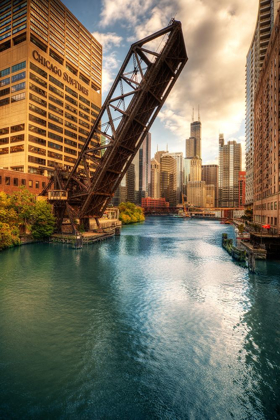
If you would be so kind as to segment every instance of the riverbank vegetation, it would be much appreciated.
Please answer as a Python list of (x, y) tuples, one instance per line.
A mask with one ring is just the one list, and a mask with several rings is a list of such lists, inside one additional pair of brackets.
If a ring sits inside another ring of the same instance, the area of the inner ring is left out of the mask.
[(130, 202), (124, 202), (120, 203), (119, 208), (120, 213), (119, 218), (122, 222), (124, 224), (128, 224), (141, 222), (145, 220), (145, 217), (142, 208)]
[(32, 239), (37, 240), (41, 240), (48, 237), (53, 233), (55, 224), (55, 219), (53, 215), (51, 206), (45, 201), (36, 201), (36, 196), (28, 191), (25, 187), (21, 187), (15, 192), (10, 195), (0, 191), (0, 250), (11, 247), (16, 245), (20, 245), (21, 241), (21, 236), (27, 235)]

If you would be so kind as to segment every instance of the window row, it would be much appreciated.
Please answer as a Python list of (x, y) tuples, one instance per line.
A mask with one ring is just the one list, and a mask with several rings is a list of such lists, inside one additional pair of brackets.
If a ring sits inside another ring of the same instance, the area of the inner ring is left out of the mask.
[[(3, 177), (3, 181), (2, 178), (2, 176), (0, 176), (0, 184), (17, 186), (21, 185), (23, 186), (27, 186), (30, 188), (36, 187), (34, 188), (39, 189), (40, 189), (40, 181), (34, 180), (36, 181), (30, 180), (28, 180), (28, 183), (26, 179), (21, 179), (17, 177), (13, 177), (7, 176)], [(41, 182), (41, 187), (42, 189), (45, 188), (46, 184), (45, 180)], [(27, 171), (30, 173), (35, 173), (32, 171)], [(18, 171), (21, 172), (23, 172), (23, 168), (22, 167), (22, 171)]]

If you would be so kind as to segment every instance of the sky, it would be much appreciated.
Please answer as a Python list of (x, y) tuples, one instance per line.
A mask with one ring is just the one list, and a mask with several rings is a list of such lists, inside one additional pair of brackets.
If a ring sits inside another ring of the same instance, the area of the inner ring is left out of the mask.
[(245, 125), (245, 72), (246, 56), (251, 43), (256, 24), (259, 0), (110, 0), (61, 0), (77, 18), (96, 38), (103, 46), (103, 89), (102, 96), (104, 100), (132, 43), (167, 26), (172, 18), (181, 21), (188, 58), (186, 65), (151, 129), (152, 141), (152, 157), (157, 150), (167, 150), (167, 144), (169, 152), (182, 152), (185, 158), (185, 139), (190, 136), (190, 125), (194, 108), (195, 121), (198, 117), (198, 106), (202, 125), (202, 156), (203, 164), (218, 163), (218, 143), (219, 133), (224, 133), (225, 141), (234, 140), (242, 143), (244, 163)]

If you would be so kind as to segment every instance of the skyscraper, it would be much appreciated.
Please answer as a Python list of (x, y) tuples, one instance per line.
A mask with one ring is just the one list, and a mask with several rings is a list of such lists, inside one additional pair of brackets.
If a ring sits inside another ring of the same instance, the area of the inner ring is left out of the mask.
[(269, 42), (280, 1), (278, 0), (259, 0), (259, 8), (255, 30), (249, 50), (246, 59), (246, 116), (245, 120), (246, 152), (246, 204), (250, 206), (253, 202), (253, 185), (254, 175), (253, 171), (254, 153), (254, 101), (257, 85)]
[(254, 222), (260, 224), (269, 224), (274, 231), (280, 232), (280, 219), (279, 215), (280, 203), (279, 195), (280, 167), (280, 157), (279, 134), (280, 127), (279, 120), (279, 112), (280, 68), (279, 49), (280, 41), (279, 29), (280, 19), (280, 13), (279, 10), (270, 41), (257, 88), (255, 98), (255, 110), (254, 163)]
[[(102, 51), (101, 46), (90, 33), (63, 4), (60, 0), (2, 0), (0, 4), (1, 33), (0, 40), (0, 167), (28, 173), (41, 174), (43, 171), (42, 167), (52, 167), (56, 165), (72, 167), (82, 147), (99, 112), (101, 104), (101, 85)], [(97, 135), (92, 141), (92, 145), (99, 144), (100, 139)], [(89, 165), (94, 172), (94, 163)]]
[(219, 139), (219, 199), (220, 207), (238, 207), (239, 201), (238, 176), (241, 169), (241, 161), (242, 155), (241, 144), (234, 141), (230, 141), (226, 144), (224, 144), (224, 138), (222, 134), (220, 134)]
[(155, 159), (152, 159), (151, 162), (151, 198), (155, 199), (159, 199), (160, 197), (160, 166), (159, 162)]
[(190, 125), (190, 136), (186, 141), (186, 158), (192, 158), (197, 156), (197, 157), (201, 158), (201, 124), (199, 114), (198, 116), (198, 120), (196, 121), (193, 120), (191, 124)]
[(166, 199), (170, 204), (171, 207), (175, 207), (177, 203), (176, 197), (177, 187), (176, 171), (177, 172), (176, 166), (176, 162), (175, 158), (168, 153), (161, 155), (160, 162), (160, 185), (161, 197)]
[(219, 170), (219, 166), (215, 164), (211, 164), (207, 165), (202, 165), (202, 169), (201, 178), (204, 182), (205, 181), (207, 186), (212, 185), (214, 185), (215, 197), (214, 205), (217, 207), (219, 206), (218, 197), (218, 188)]
[(181, 152), (177, 152), (173, 153), (169, 153), (176, 161), (176, 180), (177, 184), (176, 193), (176, 198), (177, 204), (182, 202), (183, 182), (183, 153)]

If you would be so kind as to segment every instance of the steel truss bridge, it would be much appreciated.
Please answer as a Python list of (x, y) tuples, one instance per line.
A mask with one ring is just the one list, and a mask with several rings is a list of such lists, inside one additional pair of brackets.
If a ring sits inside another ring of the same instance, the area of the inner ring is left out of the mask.
[(130, 49), (124, 61), (83, 147), (71, 171), (66, 170), (57, 166), (46, 188), (42, 191), (41, 195), (47, 195), (54, 208), (54, 212), (57, 219), (57, 230), (60, 231), (64, 217), (70, 218), (74, 232), (76, 228), (76, 219), (82, 221), (87, 231), (89, 227), (89, 217), (100, 218), (127, 170), (180, 74), (188, 59), (185, 46), (180, 22), (173, 20), (169, 26), (133, 44)]

